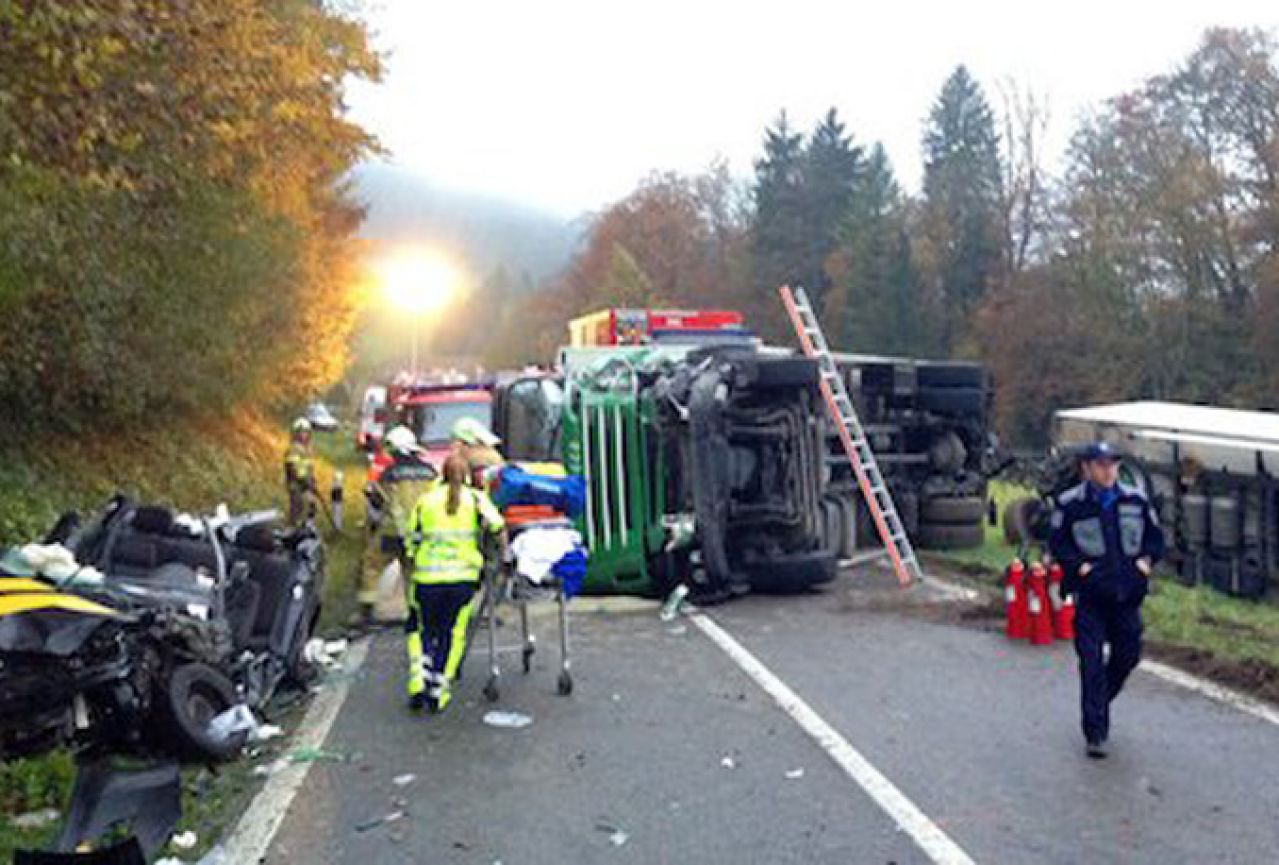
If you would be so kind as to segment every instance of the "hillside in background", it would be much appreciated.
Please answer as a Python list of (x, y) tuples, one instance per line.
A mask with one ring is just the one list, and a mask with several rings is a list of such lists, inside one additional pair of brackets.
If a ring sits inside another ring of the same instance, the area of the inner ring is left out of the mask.
[(369, 208), (360, 234), (367, 239), (386, 243), (410, 242), (440, 245), (464, 261), (470, 271), (481, 280), (502, 266), (522, 284), (525, 273), (534, 285), (555, 274), (569, 261), (581, 233), (580, 224), (499, 198), (445, 188), (409, 171), (384, 162), (363, 163), (353, 174), (356, 197)]

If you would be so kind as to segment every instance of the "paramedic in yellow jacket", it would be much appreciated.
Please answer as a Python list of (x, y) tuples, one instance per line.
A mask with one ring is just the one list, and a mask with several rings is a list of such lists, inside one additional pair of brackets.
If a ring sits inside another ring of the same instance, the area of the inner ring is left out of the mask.
[(290, 443), (284, 457), (285, 483), (289, 501), (288, 516), (289, 524), (295, 526), (314, 516), (314, 498), (317, 494), (315, 467), (311, 441), (312, 426), (306, 418), (297, 418), (293, 423)]
[(488, 496), (468, 485), (469, 466), (464, 456), (454, 453), (443, 464), (443, 479), (419, 499), (409, 520), (406, 548), (413, 565), (409, 598), (409, 620), (406, 626), (409, 661), (408, 691), (410, 708), (442, 711), (451, 700), (450, 683), (455, 679), (465, 648), (466, 632), (483, 564), (482, 532), (500, 533), (504, 526), (503, 518)]
[[(407, 527), (415, 505), (419, 498), (430, 489), (436, 477), (436, 471), (420, 457), (416, 437), (409, 428), (401, 425), (390, 430), (383, 439), (383, 447), (393, 461), (365, 491), (375, 511), (382, 516), (372, 527), (365, 550), (358, 600), (362, 625), (369, 626), (374, 623), (375, 611), (379, 598), (379, 586), (381, 575), (390, 564), (404, 555)], [(408, 561), (401, 561), (401, 573), (408, 574)]]

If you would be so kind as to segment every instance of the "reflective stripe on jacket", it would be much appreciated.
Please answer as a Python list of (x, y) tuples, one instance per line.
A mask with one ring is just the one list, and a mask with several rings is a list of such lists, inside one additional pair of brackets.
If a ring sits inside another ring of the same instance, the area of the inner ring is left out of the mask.
[(461, 489), (457, 511), (450, 515), (447, 511), (449, 487), (441, 482), (420, 497), (411, 515), (405, 540), (407, 552), (414, 564), (413, 581), (419, 583), (456, 583), (477, 581), (483, 558), (480, 548), (480, 533), (483, 527), (492, 532), (498, 531), (505, 525), (501, 515), (485, 493), (465, 487)]

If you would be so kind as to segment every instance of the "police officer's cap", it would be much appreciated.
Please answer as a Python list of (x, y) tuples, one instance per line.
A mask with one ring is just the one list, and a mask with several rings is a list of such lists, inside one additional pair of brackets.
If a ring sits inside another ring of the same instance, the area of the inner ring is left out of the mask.
[(1080, 453), (1080, 459), (1084, 461), (1098, 461), (1105, 460), (1117, 462), (1122, 460), (1122, 454), (1108, 442), (1098, 441), (1085, 446)]

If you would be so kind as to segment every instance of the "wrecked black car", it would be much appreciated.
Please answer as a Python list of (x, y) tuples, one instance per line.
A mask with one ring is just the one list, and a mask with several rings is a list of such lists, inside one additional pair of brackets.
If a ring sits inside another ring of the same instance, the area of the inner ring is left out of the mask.
[(66, 517), (46, 541), (63, 544), (81, 570), (56, 583), (19, 570), (12, 555), (0, 569), (0, 757), (35, 754), (63, 744), (112, 751), (173, 754), (202, 759), (227, 759), (240, 751), (245, 734), (218, 736), (209, 727), (214, 718), (240, 704), (260, 710), (284, 683), (306, 684), (315, 673), (305, 648), (318, 622), (324, 575), (323, 547), (313, 528), (284, 531), (275, 525), (275, 512), (192, 520), (163, 507), (135, 504), (119, 496), (86, 525)]

